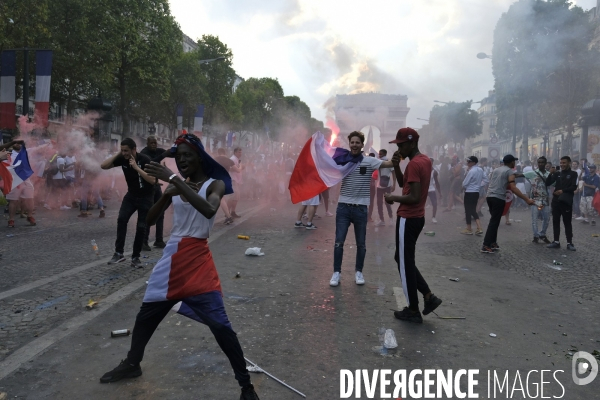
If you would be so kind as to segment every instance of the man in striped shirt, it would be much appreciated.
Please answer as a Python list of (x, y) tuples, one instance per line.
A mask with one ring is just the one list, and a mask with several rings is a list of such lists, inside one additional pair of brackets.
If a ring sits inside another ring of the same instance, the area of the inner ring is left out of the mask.
[[(366, 251), (366, 232), (368, 213), (368, 209), (370, 202), (370, 183), (373, 172), (380, 168), (393, 168), (392, 161), (385, 161), (372, 157), (363, 157), (356, 168), (342, 180), (336, 215), (336, 229), (334, 253), (334, 272), (330, 282), (330, 286), (338, 286), (340, 281), (341, 267), (343, 256), (343, 247), (350, 224), (354, 224), (354, 228), (357, 250), (355, 272), (355, 281), (357, 285), (363, 285), (365, 281), (362, 273)], [(357, 156), (361, 153), (365, 139), (363, 132), (354, 131), (348, 135), (351, 155)]]

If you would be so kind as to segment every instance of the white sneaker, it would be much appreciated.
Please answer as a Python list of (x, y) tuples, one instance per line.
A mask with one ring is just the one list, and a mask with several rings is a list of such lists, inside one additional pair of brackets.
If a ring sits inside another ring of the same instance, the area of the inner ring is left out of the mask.
[(437, 224), (437, 222), (436, 218), (432, 218), (432, 222), (435, 224)]
[(380, 221), (374, 226), (385, 226), (385, 222), (384, 221)]
[(340, 281), (340, 272), (334, 272), (332, 277), (330, 281), (330, 286), (335, 287), (339, 285)]
[(333, 217), (334, 215), (334, 214), (328, 211), (325, 215), (328, 217)]
[(585, 217), (581, 216), (576, 218), (574, 219), (576, 220), (585, 220)]
[(62, 206), (61, 205), (60, 210), (69, 210), (72, 208), (67, 206), (66, 206)]
[(51, 210), (51, 207), (47, 204), (45, 203), (43, 207), (46, 209)]
[(355, 281), (357, 285), (364, 285), (365, 281), (362, 272), (358, 271), (356, 271), (355, 276)]

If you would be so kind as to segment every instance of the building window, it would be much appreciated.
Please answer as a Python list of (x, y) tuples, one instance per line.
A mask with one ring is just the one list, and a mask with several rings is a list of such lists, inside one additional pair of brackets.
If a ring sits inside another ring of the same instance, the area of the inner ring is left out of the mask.
[(496, 126), (496, 122), (495, 118), (491, 118), (493, 119), (490, 119), (490, 125), (488, 125), (492, 128), (494, 128)]

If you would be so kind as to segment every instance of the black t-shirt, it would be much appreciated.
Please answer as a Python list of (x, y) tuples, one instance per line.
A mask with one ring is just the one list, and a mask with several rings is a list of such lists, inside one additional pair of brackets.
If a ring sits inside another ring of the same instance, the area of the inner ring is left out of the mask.
[[(134, 168), (129, 165), (129, 161), (120, 155), (113, 163), (114, 166), (121, 166), (128, 186), (128, 193), (136, 197), (140, 197), (153, 196), (153, 185), (147, 182)], [(149, 157), (140, 153), (136, 153), (136, 164), (143, 170), (147, 164), (151, 161)]]
[(161, 148), (156, 148), (156, 150), (152, 151), (147, 147), (144, 147), (140, 152), (140, 153), (149, 157), (152, 161), (159, 162), (164, 158), (164, 154), (166, 150)]
[(219, 155), (214, 158), (215, 160), (216, 161), (228, 171), (229, 171), (231, 167), (235, 165), (234, 161), (229, 158), (225, 156)]

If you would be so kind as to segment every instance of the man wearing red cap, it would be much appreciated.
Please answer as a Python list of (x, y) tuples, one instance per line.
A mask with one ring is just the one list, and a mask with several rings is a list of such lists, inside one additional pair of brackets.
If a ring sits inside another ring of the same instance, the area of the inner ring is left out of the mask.
[[(422, 323), (423, 319), (418, 307), (418, 291), (424, 295), (424, 304), (423, 315), (427, 315), (436, 309), (443, 301), (431, 292), (426, 281), (420, 273), (415, 263), (416, 243), (425, 223), (425, 208), (432, 171), (432, 164), (428, 156), (420, 153), (418, 146), (419, 134), (411, 128), (402, 128), (397, 132), (396, 139), (390, 142), (397, 144), (398, 148), (392, 159), (398, 184), (402, 189), (402, 196), (386, 194), (385, 199), (390, 205), (394, 202), (400, 203), (397, 213), (396, 236), (396, 250), (395, 257), (401, 277), (403, 289), (408, 306), (401, 311), (395, 311), (394, 316), (398, 319), (411, 322)], [(410, 158), (403, 175), (399, 165), (400, 159)]]

